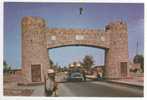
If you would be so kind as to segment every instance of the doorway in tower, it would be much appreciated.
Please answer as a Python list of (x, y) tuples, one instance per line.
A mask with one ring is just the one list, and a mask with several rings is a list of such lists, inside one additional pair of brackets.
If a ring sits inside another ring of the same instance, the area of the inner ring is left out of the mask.
[(32, 82), (41, 82), (41, 65), (39, 64), (33, 64), (35, 65), (31, 65), (31, 72), (32, 78)]

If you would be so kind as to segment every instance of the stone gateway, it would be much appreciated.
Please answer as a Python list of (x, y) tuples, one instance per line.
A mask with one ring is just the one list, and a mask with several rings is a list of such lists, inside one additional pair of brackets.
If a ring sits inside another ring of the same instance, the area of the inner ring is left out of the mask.
[(23, 18), (21, 23), (22, 27), (22, 67), (23, 83), (26, 84), (39, 83), (43, 83), (44, 81), (44, 77), (46, 74), (47, 69), (50, 68), (49, 58), (48, 53), (48, 49), (53, 48), (60, 47), (64, 46), (77, 45), (91, 46), (104, 49), (105, 51), (105, 65), (104, 70), (105, 78), (115, 78), (113, 79), (125, 77), (127, 76), (128, 67), (127, 69), (128, 59), (128, 37), (127, 24), (122, 21), (118, 21), (110, 23), (104, 27), (106, 28), (104, 29), (66, 29), (52, 28), (48, 28), (45, 22), (46, 21), (39, 17), (34, 17), (28, 16)]

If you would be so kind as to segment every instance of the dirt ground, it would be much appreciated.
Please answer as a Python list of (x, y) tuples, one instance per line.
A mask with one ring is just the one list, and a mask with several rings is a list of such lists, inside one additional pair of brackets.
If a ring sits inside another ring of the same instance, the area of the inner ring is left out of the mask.
[(14, 74), (16, 75), (12, 75), (4, 74), (4, 78), (3, 83), (4, 81), (3, 88), (4, 88), (3, 91), (3, 95), (6, 96), (30, 96), (32, 94), (33, 90), (34, 89), (25, 88), (27, 87), (18, 86), (17, 83), (19, 82), (20, 76), (21, 75)]

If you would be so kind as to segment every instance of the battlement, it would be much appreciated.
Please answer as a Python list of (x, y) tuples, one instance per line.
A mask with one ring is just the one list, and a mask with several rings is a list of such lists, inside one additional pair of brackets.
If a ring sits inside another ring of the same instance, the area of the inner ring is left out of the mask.
[(37, 29), (41, 28), (46, 27), (46, 25), (45, 20), (40, 17), (26, 16), (27, 17), (23, 17), (21, 22), (22, 26), (23, 28), (24, 26), (24, 32), (26, 28), (29, 29), (35, 29), (39, 28)]
[(105, 27), (105, 31), (111, 31), (109, 30), (113, 31), (116, 31), (127, 30), (127, 26), (126, 22), (118, 20), (119, 21), (111, 22), (107, 25)]
[[(46, 28), (48, 32), (51, 31), (55, 31), (53, 30), (58, 31), (66, 31), (71, 32), (69, 31), (73, 32), (72, 31), (85, 33), (86, 32), (91, 33), (95, 32), (93, 33), (98, 32), (98, 33), (100, 32), (115, 31), (127, 30), (127, 26), (126, 22), (125, 22), (121, 20), (119, 20), (112, 22), (108, 23), (105, 27), (105, 30), (101, 29), (79, 29), (81, 28), (77, 29), (71, 28), (67, 29), (65, 28)], [(38, 29), (36, 28), (39, 28), (46, 27), (47, 25), (44, 19), (40, 17), (32, 16), (26, 16), (22, 18), (22, 22), (20, 23), (22, 23), (22, 27), (29, 28), (33, 29), (32, 28)]]

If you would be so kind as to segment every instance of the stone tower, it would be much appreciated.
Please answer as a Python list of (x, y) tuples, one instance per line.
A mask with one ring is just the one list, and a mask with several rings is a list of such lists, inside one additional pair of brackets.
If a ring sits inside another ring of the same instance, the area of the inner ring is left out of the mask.
[(126, 77), (127, 75), (127, 71), (128, 67), (127, 69), (128, 57), (128, 39), (127, 24), (121, 21), (117, 21), (115, 22), (109, 23), (105, 28), (106, 33), (109, 34), (109, 49), (106, 50), (106, 55), (105, 53), (106, 59), (104, 60), (106, 60), (105, 77), (108, 78), (122, 78), (122, 76)]
[(24, 84), (35, 83), (39, 83), (44, 82), (44, 77), (45, 71), (49, 66), (48, 49), (46, 47), (46, 33), (45, 35), (46, 29), (46, 25), (44, 20), (38, 17), (32, 17), (28, 16), (30, 17), (24, 17), (22, 20), (22, 54), (22, 72), (24, 83)]

